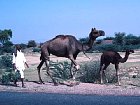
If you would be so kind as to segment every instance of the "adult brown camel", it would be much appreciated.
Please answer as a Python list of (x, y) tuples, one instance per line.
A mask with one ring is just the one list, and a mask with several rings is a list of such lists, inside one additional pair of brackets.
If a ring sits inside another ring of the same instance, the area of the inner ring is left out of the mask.
[[(134, 53), (134, 51), (132, 50), (126, 50), (125, 53), (125, 55), (123, 59), (118, 52), (111, 51), (107, 51), (105, 52), (101, 55), (100, 66), (100, 73), (101, 85), (103, 82), (103, 72), (105, 76), (105, 72), (104, 72), (106, 69), (110, 64), (111, 63), (115, 65), (117, 80), (118, 84), (120, 85), (118, 72), (119, 68), (119, 63), (123, 63), (126, 62), (129, 56), (129, 54)], [(103, 66), (104, 64), (104, 68)], [(106, 76), (105, 77), (106, 79)]]
[[(40, 75), (40, 70), (44, 62), (45, 62), (47, 69), (47, 73), (50, 77), (52, 80), (55, 86), (56, 84), (57, 86), (57, 83), (50, 73), (49, 72), (49, 65), (50, 57), (49, 59), (50, 54), (52, 54), (58, 57), (65, 57), (70, 59), (72, 63), (71, 64), (71, 68), (74, 63), (75, 68), (78, 70), (80, 67), (75, 61), (78, 54), (78, 53), (82, 51), (83, 52), (88, 50), (91, 49), (93, 44), (97, 37), (102, 36), (106, 35), (105, 34), (105, 32), (101, 30), (96, 30), (96, 28), (92, 28), (90, 33), (89, 36), (89, 41), (87, 43), (83, 44), (78, 41), (74, 36), (70, 35), (59, 35), (54, 38), (50, 40), (45, 42), (41, 47), (41, 58), (40, 56), (41, 61), (37, 68), (38, 70), (39, 79), (40, 83), (44, 83), (43, 82)], [(71, 70), (71, 75), (73, 76), (71, 69), (70, 72)]]

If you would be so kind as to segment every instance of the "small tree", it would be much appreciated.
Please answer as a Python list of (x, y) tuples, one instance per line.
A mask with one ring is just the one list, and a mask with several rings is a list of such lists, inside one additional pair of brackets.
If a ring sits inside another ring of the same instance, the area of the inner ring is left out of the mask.
[(20, 45), (22, 49), (26, 49), (27, 47), (27, 45), (23, 43), (20, 43), (22, 44), (18, 44)]
[(125, 44), (128, 45), (136, 45), (140, 44), (140, 40), (139, 37), (132, 35), (134, 34), (130, 34), (126, 36), (125, 39)]
[(9, 30), (5, 29), (6, 30), (0, 30), (0, 43), (4, 44), (6, 42), (10, 40), (11, 37), (12, 39), (12, 32), (9, 28)]
[(29, 41), (28, 42), (28, 47), (36, 47), (37, 45), (35, 41), (36, 40), (31, 40)]
[(124, 32), (120, 33), (122, 32), (117, 32), (119, 33), (115, 33), (114, 43), (118, 45), (124, 45), (124, 38), (126, 34)]
[(10, 41), (5, 41), (7, 42), (3, 43), (4, 48), (5, 47), (9, 47), (13, 46), (13, 43)]
[(3, 47), (1, 48), (3, 53), (12, 53), (13, 51), (13, 43), (10, 41), (6, 41), (8, 42), (3, 43)]

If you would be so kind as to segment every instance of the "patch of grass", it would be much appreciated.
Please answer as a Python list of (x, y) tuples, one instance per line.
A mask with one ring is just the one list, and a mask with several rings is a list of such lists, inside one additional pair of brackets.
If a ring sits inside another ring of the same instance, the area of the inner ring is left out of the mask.
[[(100, 83), (100, 71), (99, 73), (100, 66), (100, 62), (98, 61), (89, 61), (91, 62), (86, 62), (82, 63), (81, 68), (77, 75), (78, 80), (85, 83)], [(110, 65), (106, 70), (105, 73), (107, 80), (108, 78), (109, 83), (115, 83), (117, 79), (115, 76), (115, 70), (113, 66), (114, 65)], [(105, 76), (103, 78), (105, 83)]]
[(79, 81), (86, 83), (93, 83), (97, 80), (99, 79), (99, 61), (92, 61), (88, 62), (85, 62), (81, 64), (81, 68), (78, 72), (77, 77)]
[(11, 83), (9, 82), (12, 82), (16, 79), (18, 75), (13, 71), (11, 72), (4, 72), (2, 75), (1, 82), (2, 84), (6, 84), (7, 85)]

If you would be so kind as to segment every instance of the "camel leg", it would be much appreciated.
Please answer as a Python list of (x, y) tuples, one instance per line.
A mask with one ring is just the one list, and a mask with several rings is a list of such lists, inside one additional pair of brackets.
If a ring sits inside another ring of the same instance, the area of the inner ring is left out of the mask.
[(101, 73), (100, 71), (101, 79), (101, 85), (103, 82), (103, 73), (108, 84), (108, 81), (106, 77), (105, 71), (106, 69), (109, 65), (109, 63), (105, 64), (105, 65), (102, 70), (102, 66), (100, 67), (101, 71), (100, 69)]
[(115, 64), (116, 74), (118, 85), (120, 85), (119, 77), (118, 73), (119, 65), (117, 64)]
[(55, 86), (59, 85), (58, 84), (54, 78), (52, 76), (49, 71), (49, 63), (47, 62), (50, 62), (46, 60), (45, 62), (47, 69), (46, 73), (48, 74), (48, 77), (49, 75), (52, 80)]
[(75, 80), (75, 76), (76, 76), (78, 69), (79, 71), (80, 66), (76, 64), (78, 63), (75, 62), (75, 60), (72, 55), (70, 56), (69, 57), (69, 58), (72, 62), (74, 65), (76, 70), (74, 74), (73, 75), (73, 80)]
[(103, 84), (103, 74), (102, 76), (103, 70), (103, 65), (100, 65), (100, 83)]
[(73, 67), (73, 63), (71, 61), (70, 73), (70, 78), (73, 78), (73, 73), (72, 69)]
[(41, 68), (44, 62), (42, 59), (41, 61), (37, 68), (38, 72), (39, 80), (40, 83), (44, 84), (44, 83), (41, 78), (40, 71)]
[(108, 83), (108, 81), (105, 71), (110, 64), (111, 63), (109, 63), (105, 64), (105, 67), (103, 68), (103, 72), (107, 83)]

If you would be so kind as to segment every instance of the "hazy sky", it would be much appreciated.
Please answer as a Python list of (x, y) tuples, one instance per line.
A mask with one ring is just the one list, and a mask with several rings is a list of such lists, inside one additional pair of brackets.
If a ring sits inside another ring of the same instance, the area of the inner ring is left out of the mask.
[(52, 38), (59, 34), (67, 34), (74, 35), (78, 40), (78, 38), (87, 37), (92, 27), (96, 27), (97, 29), (101, 29), (105, 31), (107, 37), (110, 36), (114, 36), (115, 31), (116, 32), (125, 32), (128, 34), (133, 33), (131, 34), (140, 35), (140, 0), (0, 0), (0, 28), (1, 30), (6, 29), (11, 29), (13, 32), (13, 36), (12, 41), (15, 43), (24, 43), (29, 41), (30, 40), (35, 40), (38, 42), (43, 42)]

